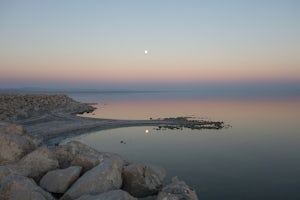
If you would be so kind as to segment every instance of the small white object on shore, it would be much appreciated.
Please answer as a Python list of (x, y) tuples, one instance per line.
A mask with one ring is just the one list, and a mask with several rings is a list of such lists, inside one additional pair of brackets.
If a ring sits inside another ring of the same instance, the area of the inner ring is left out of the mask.
[(149, 130), (147, 129), (144, 131), (147, 133), (149, 133)]
[(144, 52), (146, 56), (148, 54), (148, 50), (146, 50)]

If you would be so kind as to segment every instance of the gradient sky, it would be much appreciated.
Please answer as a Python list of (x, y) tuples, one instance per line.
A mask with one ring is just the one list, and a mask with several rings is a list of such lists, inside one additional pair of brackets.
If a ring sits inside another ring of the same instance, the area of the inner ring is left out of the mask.
[[(0, 82), (3, 87), (16, 86), (32, 86), (43, 83), (48, 84), (60, 83), (79, 84), (109, 84), (180, 83), (265, 82), (300, 82), (300, 1), (294, 0), (208, 0), (204, 1), (180, 0), (101, 0), (97, 1), (57, 0), (46, 1), (42, 0), (0, 0)], [(145, 49), (149, 51), (148, 55), (143, 54)]]

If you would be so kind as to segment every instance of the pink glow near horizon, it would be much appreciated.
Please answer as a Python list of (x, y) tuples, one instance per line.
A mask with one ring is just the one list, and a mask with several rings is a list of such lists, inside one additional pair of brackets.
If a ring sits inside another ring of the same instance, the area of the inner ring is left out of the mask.
[(11, 68), (9, 70), (1, 71), (0, 80), (5, 81), (11, 80), (28, 82), (33, 81), (64, 82), (75, 82), (112, 83), (110, 82), (119, 83), (170, 83), (211, 83), (234, 82), (274, 82), (278, 81), (287, 82), (296, 82), (300, 81), (300, 68), (284, 68), (274, 67), (274, 69), (258, 68), (243, 68), (245, 67), (235, 68), (224, 67), (208, 68), (203, 67), (195, 68), (186, 66), (174, 68), (171, 66), (165, 66), (161, 68), (157, 67), (145, 68), (127, 67), (123, 70), (122, 67), (114, 67), (108, 68), (98, 67), (62, 67), (53, 66), (41, 69), (28, 67), (23, 69)]
[[(1, 3), (0, 34), (0, 83), (17, 82), (28, 83), (32, 82), (107, 83), (164, 83), (168, 84), (177, 83), (269, 82), (300, 82), (299, 29), (299, 2), (276, 1), (238, 2), (234, 6), (222, 1), (215, 3), (197, 1), (188, 3), (177, 1), (166, 2), (162, 1), (133, 1), (129, 3), (97, 2), (91, 3), (77, 2), (71, 4), (59, 1), (26, 3), (22, 1), (15, 2), (8, 1)], [(144, 54), (145, 48), (149, 51), (147, 55)]]

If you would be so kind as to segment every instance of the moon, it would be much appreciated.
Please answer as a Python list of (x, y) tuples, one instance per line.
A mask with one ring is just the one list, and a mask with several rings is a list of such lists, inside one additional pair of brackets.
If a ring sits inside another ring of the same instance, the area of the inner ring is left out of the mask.
[(144, 54), (147, 55), (148, 54), (148, 50), (144, 50)]

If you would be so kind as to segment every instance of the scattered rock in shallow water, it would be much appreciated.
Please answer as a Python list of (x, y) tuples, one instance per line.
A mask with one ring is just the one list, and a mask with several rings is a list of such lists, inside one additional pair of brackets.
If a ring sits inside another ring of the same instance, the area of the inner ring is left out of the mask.
[(181, 130), (184, 128), (193, 129), (191, 130), (197, 129), (195, 130), (208, 129), (220, 129), (224, 128), (224, 122), (216, 121), (196, 120), (191, 120), (191, 117), (178, 117), (174, 118), (165, 118), (161, 121), (165, 121), (169, 123), (164, 125), (160, 125), (155, 129), (158, 130), (165, 130), (169, 129), (174, 130)]
[(54, 200), (54, 199), (51, 194), (43, 190), (43, 189), (36, 185), (36, 184), (33, 180), (23, 176), (13, 175), (15, 176), (8, 176), (0, 180), (0, 199), (3, 200)]
[(108, 192), (107, 192), (99, 194), (100, 195), (84, 195), (77, 199), (75, 200), (137, 200), (137, 199), (133, 197), (128, 193), (126, 191), (120, 190), (113, 190)]
[(83, 167), (77, 166), (71, 166), (71, 167), (64, 169), (59, 169), (47, 172), (47, 174), (43, 176), (41, 180), (40, 181), (40, 186), (49, 192), (56, 193), (64, 193), (69, 187), (71, 185), (77, 180), (80, 175), (82, 168)]
[(129, 192), (132, 196), (137, 197), (144, 197), (152, 195), (159, 193), (157, 192), (162, 188), (163, 182), (164, 177), (165, 178), (166, 174), (164, 169), (160, 167), (152, 165), (138, 164), (132, 164), (128, 166), (126, 166), (123, 170), (123, 175), (122, 173), (123, 181), (123, 188), (124, 190)]
[(110, 158), (112, 159), (106, 159), (101, 163), (99, 165), (88, 171), (79, 178), (64, 195), (60, 200), (70, 200), (75, 199), (85, 194), (89, 194), (92, 195), (101, 193), (121, 188), (122, 183), (122, 178), (121, 171), (122, 173), (123, 164), (117, 159)]
[(189, 187), (185, 182), (181, 181), (179, 181), (177, 177), (175, 177), (172, 179), (172, 183), (166, 186), (159, 192), (157, 200), (182, 200), (180, 199), (189, 200), (198, 200), (197, 196), (194, 190)]

